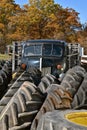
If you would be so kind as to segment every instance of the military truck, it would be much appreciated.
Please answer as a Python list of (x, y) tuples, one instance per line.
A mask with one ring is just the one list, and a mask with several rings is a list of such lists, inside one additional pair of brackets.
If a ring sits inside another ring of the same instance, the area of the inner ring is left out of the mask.
[(58, 72), (58, 68), (60, 72), (58, 73), (65, 72), (70, 68), (71, 68), (76, 65), (79, 65), (80, 63), (80, 44), (68, 44), (64, 41), (56, 40), (28, 40), (30, 41), (25, 41), (18, 44), (17, 42), (13, 44), (14, 48), (13, 55), (13, 70), (14, 72), (18, 65), (22, 65), (20, 66), (22, 67), (26, 66), (26, 69), (33, 68), (39, 68), (41, 72), (42, 70), (43, 75), (48, 74), (46, 73), (56, 74)]

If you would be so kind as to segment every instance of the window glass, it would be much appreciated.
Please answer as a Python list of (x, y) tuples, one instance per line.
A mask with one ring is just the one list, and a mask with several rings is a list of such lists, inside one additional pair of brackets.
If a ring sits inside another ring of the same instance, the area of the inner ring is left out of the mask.
[(58, 45), (54, 44), (53, 47), (52, 55), (58, 56), (62, 56), (62, 48)]
[(28, 45), (24, 46), (24, 56), (33, 56), (31, 55), (35, 56), (40, 55), (41, 56), (43, 52), (44, 57), (45, 56), (51, 56), (49, 55), (53, 56), (56, 56), (61, 57), (63, 53), (63, 51), (62, 47), (56, 44), (43, 44), (43, 51), (42, 49), (42, 45), (41, 44), (39, 45)]
[(24, 51), (24, 56), (28, 56), (37, 55), (41, 55), (41, 45), (32, 45), (28, 46), (25, 46)]
[(26, 46), (24, 49), (24, 54), (25, 56), (34, 55), (34, 46)]
[(50, 44), (44, 44), (43, 47), (43, 55), (49, 55), (47, 56), (51, 55), (52, 45)]
[(35, 48), (35, 54), (37, 55), (41, 55), (41, 45), (36, 45)]

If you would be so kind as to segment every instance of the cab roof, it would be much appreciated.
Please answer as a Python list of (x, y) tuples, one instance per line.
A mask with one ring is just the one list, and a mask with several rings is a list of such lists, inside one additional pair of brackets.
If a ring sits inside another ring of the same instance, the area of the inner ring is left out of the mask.
[(34, 44), (40, 44), (40, 43), (42, 44), (55, 43), (59, 44), (58, 43), (60, 44), (67, 45), (67, 43), (65, 41), (52, 39), (39, 39), (35, 40), (32, 40), (22, 41), (22, 44), (29, 44), (29, 45), (33, 43)]

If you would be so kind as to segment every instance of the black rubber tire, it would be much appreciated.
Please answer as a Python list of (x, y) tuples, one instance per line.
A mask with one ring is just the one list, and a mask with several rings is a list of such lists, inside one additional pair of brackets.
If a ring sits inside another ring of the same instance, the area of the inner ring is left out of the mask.
[[(4, 62), (3, 60), (2, 62), (0, 62), (3, 66), (2, 67), (0, 71), (0, 76), (2, 77), (3, 81), (2, 85), (0, 85), (0, 100), (4, 94), (7, 90), (9, 82), (10, 82), (12, 73), (11, 72), (11, 62), (7, 61)], [(9, 68), (10, 66), (10, 70)]]
[(3, 98), (5, 98), (4, 102), (0, 102), (0, 130), (27, 130), (29, 129), (32, 122), (35, 116), (39, 110), (43, 102), (45, 97), (38, 92), (36, 88), (37, 88), (34, 84), (26, 81), (22, 85), (11, 99), (7, 104), (8, 105), (4, 104), (7, 102), (7, 97), (8, 99), (12, 91), (8, 95)]
[(56, 84), (52, 84), (50, 88), (47, 93), (48, 93), (47, 97), (46, 97), (45, 101), (42, 106), (40, 110), (36, 116), (32, 124), (31, 129), (32, 130), (36, 130), (38, 123), (38, 122), (42, 116), (43, 115), (47, 112), (59, 109), (60, 110), (70, 109), (71, 107), (71, 103), (72, 99), (68, 93), (69, 92), (64, 91), (61, 87), (60, 85)]
[(6, 92), (8, 88), (9, 78), (7, 74), (5, 74), (7, 73), (2, 70), (0, 70), (0, 77), (2, 77), (2, 81), (4, 82), (0, 83), (0, 100), (2, 97)]
[(81, 67), (83, 67), (86, 71), (87, 73), (87, 63), (81, 63)]
[(35, 68), (31, 67), (33, 68), (29, 68), (28, 72), (32, 78), (35, 85), (38, 86), (39, 82), (40, 83), (42, 76), (42, 75), (41, 71), (37, 68), (33, 67)]
[(0, 65), (3, 66), (4, 65), (6, 61), (4, 60), (0, 60)]
[(84, 78), (84, 73), (85, 75), (86, 71), (83, 67), (79, 66), (76, 66), (72, 68), (77, 74)]
[[(21, 71), (19, 71), (16, 76), (16, 78), (11, 81), (9, 85), (8, 83), (8, 88), (7, 93), (6, 91), (4, 95), (2, 95), (3, 97), (1, 98), (1, 102), (5, 102), (5, 98), (4, 97), (10, 97), (8, 98), (7, 102), (8, 100), (7, 104), (14, 95), (16, 91), (17, 93), (17, 91), (23, 83), (24, 81), (31, 81), (29, 73), (28, 74), (25, 70), (25, 72)], [(28, 80), (26, 80), (26, 79), (27, 79)], [(9, 95), (10, 95), (11, 96), (9, 96)]]
[(33, 130), (87, 130), (87, 127), (77, 124), (73, 122), (71, 122), (67, 119), (65, 117), (66, 114), (77, 112), (85, 112), (82, 110), (78, 111), (80, 110), (67, 110), (63, 111), (55, 110), (56, 111), (49, 112), (42, 116), (42, 117), (39, 121), (37, 128), (38, 129), (30, 129)]
[[(32, 82), (33, 83), (34, 83), (34, 79), (31, 77), (30, 73), (19, 68), (18, 69), (16, 76), (8, 85), (8, 89), (7, 93), (5, 92), (4, 98), (2, 94), (2, 96), (1, 99), (2, 97), (1, 102), (5, 102), (5, 97), (4, 99), (5, 95), (7, 98), (9, 94), (10, 95), (7, 101), (8, 101), (7, 104), (14, 95), (16, 91), (17, 93), (17, 91), (19, 88), (23, 83), (23, 82), (28, 81)], [(38, 91), (40, 91), (39, 89)]]
[(6, 76), (9, 76), (5, 73), (7, 72), (5, 72), (2, 70), (1, 69), (0, 76), (1, 74), (4, 79), (5, 79), (9, 78)]
[(39, 83), (38, 87), (42, 93), (46, 93), (47, 91), (47, 89), (49, 89), (51, 85), (52, 84), (56, 83), (54, 84), (60, 84), (60, 83), (56, 78), (56, 77), (50, 74), (46, 74), (41, 80), (40, 85)]
[(61, 83), (62, 87), (66, 90), (71, 94), (71, 97), (75, 97), (74, 96), (78, 90), (81, 84), (84, 79), (85, 73), (86, 72), (82, 70), (85, 70), (81, 67), (76, 66), (78, 67), (73, 67), (73, 68), (68, 70), (62, 82)]
[(86, 104), (87, 106), (87, 72), (82, 83), (74, 97), (71, 105), (72, 105), (72, 108), (77, 109), (78, 107), (78, 110), (81, 106), (81, 109), (83, 105), (83, 108)]

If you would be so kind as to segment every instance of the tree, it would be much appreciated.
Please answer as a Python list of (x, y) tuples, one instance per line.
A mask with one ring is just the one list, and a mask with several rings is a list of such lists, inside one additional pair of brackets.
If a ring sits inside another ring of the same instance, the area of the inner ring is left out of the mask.
[(11, 41), (8, 36), (8, 34), (9, 34), (11, 30), (10, 29), (10, 23), (9, 25), (11, 17), (15, 15), (17, 10), (18, 10), (18, 8), (19, 6), (15, 4), (13, 0), (1, 0), (0, 3), (0, 47), (3, 46), (3, 52), (5, 50), (6, 46), (6, 45), (8, 42), (12, 42)]
[(33, 39), (59, 39), (64, 40), (68, 42), (74, 42), (78, 41), (78, 36), (77, 38), (78, 33), (77, 33), (80, 28), (81, 28), (81, 24), (79, 20), (78, 13), (74, 9), (68, 8), (61, 8), (63, 7), (58, 4), (56, 4), (55, 5), (54, 0), (29, 0), (29, 4), (24, 5), (23, 8), (20, 8), (20, 6), (16, 4), (15, 4), (14, 0), (1, 0), (0, 7), (0, 46), (3, 46), (5, 51), (5, 48), (6, 44), (11, 43), (14, 41)]
[(78, 42), (82, 45), (80, 46), (84, 47), (84, 52), (87, 56), (87, 23), (84, 23), (82, 26), (81, 30), (77, 33), (78, 37)]
[(53, 38), (65, 40), (68, 42), (73, 42), (77, 41), (77, 35), (76, 30), (77, 32), (78, 28), (81, 28), (81, 24), (79, 20), (78, 13), (74, 10), (70, 8), (67, 8), (65, 9), (60, 6), (61, 5), (55, 4), (53, 0), (33, 0), (28, 2), (30, 3), (26, 10), (27, 10), (26, 15), (27, 13), (27, 19), (29, 22), (29, 30), (28, 32), (29, 38), (33, 39), (37, 38), (41, 39), (42, 38)]

